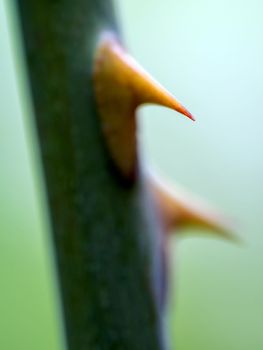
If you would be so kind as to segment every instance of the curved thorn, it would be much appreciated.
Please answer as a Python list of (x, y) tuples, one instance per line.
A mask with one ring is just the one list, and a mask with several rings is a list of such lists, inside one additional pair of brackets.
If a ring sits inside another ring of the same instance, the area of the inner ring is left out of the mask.
[(164, 106), (175, 110), (194, 120), (190, 112), (178, 102), (175, 98), (140, 67), (138, 63), (129, 55), (125, 51), (121, 46), (115, 37), (107, 32), (103, 37), (96, 51), (93, 76), (94, 80), (95, 94), (103, 134), (112, 159), (117, 167), (126, 178), (133, 174), (136, 167), (137, 156), (136, 127), (135, 109), (140, 105), (147, 103), (152, 103)]
[(201, 199), (189, 194), (178, 187), (168, 185), (155, 176), (151, 174), (148, 178), (149, 185), (154, 196), (161, 214), (162, 219), (168, 233), (175, 228), (185, 227), (190, 226), (206, 230), (211, 236), (216, 235), (231, 241), (240, 242), (241, 240), (237, 236), (233, 234), (233, 229), (231, 223), (222, 215)]

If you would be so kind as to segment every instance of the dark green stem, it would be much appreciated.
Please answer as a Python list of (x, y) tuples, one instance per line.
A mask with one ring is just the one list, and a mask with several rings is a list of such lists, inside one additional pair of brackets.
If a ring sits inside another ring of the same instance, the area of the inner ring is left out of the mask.
[(35, 117), (48, 201), (48, 206), (52, 224), (54, 249), (62, 303), (68, 349), (107, 350), (163, 350), (163, 336), (160, 300), (160, 244), (158, 220), (154, 219), (154, 211), (140, 174), (133, 184), (123, 184), (112, 170), (100, 131), (92, 87), (92, 68), (94, 52), (100, 33), (104, 30), (117, 31), (110, 0), (16, 0), (23, 36), (28, 73), (31, 86)]

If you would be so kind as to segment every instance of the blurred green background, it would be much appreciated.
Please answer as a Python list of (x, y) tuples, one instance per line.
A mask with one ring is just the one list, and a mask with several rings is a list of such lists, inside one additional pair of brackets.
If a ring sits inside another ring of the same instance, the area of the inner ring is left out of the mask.
[[(190, 238), (173, 240), (170, 245), (172, 283), (168, 310), (172, 349), (183, 350), (245, 350), (249, 349), (258, 350), (263, 349), (263, 240), (262, 227), (263, 211), (261, 201), (263, 197), (262, 177), (263, 173), (263, 159), (260, 155), (263, 147), (263, 121), (262, 102), (263, 80), (263, 40), (262, 1), (208, 0), (128, 0), (117, 2), (124, 37), (129, 49), (138, 61), (192, 111), (198, 121), (193, 123), (169, 110), (157, 107), (144, 107), (140, 112), (140, 140), (144, 162), (156, 168), (166, 177), (205, 197), (236, 221), (237, 231), (246, 243), (240, 247), (219, 240), (204, 238)], [(49, 244), (47, 236), (48, 228), (44, 203), (40, 184), (41, 176), (35, 160), (37, 152), (30, 122), (31, 111), (27, 96), (21, 87), (25, 83), (19, 55), (19, 40), (8, 1), (0, 0), (0, 228), (0, 349), (7, 350), (54, 350), (61, 349), (56, 297), (51, 263), (48, 256)]]

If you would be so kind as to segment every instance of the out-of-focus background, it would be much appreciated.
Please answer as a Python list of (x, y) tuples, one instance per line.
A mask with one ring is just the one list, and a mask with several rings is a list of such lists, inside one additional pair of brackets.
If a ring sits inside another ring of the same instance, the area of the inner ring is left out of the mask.
[[(172, 240), (170, 245), (172, 282), (168, 310), (169, 318), (168, 327), (171, 337), (171, 348), (179, 350), (245, 350), (249, 349), (258, 350), (263, 349), (263, 232), (263, 207), (261, 202), (263, 198), (263, 158), (261, 154), (263, 147), (263, 118), (262, 105), (263, 83), (263, 24), (262, 17), (263, 5), (261, 0), (164, 0), (128, 0), (117, 2), (124, 37), (128, 47), (138, 61), (190, 109), (197, 119), (195, 124), (167, 109), (155, 107), (145, 107), (141, 110), (140, 129), (141, 146), (144, 160), (168, 178), (207, 198), (236, 221), (237, 231), (244, 241), (243, 247), (218, 240), (205, 238), (191, 238)], [(34, 140), (30, 135), (30, 106), (26, 103), (25, 93), (19, 87), (24, 81), (20, 60), (14, 48), (19, 44), (12, 15), (6, 6), (8, 1), (0, 0), (0, 253), (0, 349), (12, 350), (31, 349), (56, 350), (61, 348), (51, 263), (48, 258), (49, 243), (46, 234), (48, 230), (39, 182), (39, 172), (34, 161)]]

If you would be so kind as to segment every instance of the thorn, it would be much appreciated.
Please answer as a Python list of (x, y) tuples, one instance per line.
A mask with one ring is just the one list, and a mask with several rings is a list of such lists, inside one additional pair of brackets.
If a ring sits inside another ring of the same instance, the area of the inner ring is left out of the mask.
[(115, 52), (115, 53), (118, 60), (123, 69), (126, 70), (126, 76), (129, 76), (130, 86), (132, 87), (133, 93), (136, 99), (136, 105), (138, 106), (142, 104), (150, 103), (155, 104), (169, 108), (174, 110), (186, 116), (192, 120), (195, 120), (191, 113), (173, 96), (144, 70), (133, 58), (123, 51)]
[(176, 228), (193, 227), (203, 229), (211, 236), (215, 236), (215, 235), (228, 240), (240, 243), (241, 241), (237, 236), (233, 234), (233, 229), (229, 221), (218, 212), (201, 199), (189, 194), (178, 187), (169, 186), (154, 175), (150, 174), (148, 181), (152, 192), (155, 198), (167, 232), (169, 232)]
[(128, 177), (133, 174), (136, 166), (137, 159), (136, 148), (136, 124), (135, 111), (138, 106), (142, 104), (151, 103), (161, 105), (175, 110), (193, 120), (194, 119), (190, 112), (184, 107), (165, 89), (140, 67), (138, 63), (129, 55), (125, 51), (121, 46), (115, 37), (107, 33), (102, 39), (96, 51), (94, 67), (94, 80), (95, 94), (99, 115), (101, 119), (102, 129), (109, 152), (115, 164), (124, 176)]

